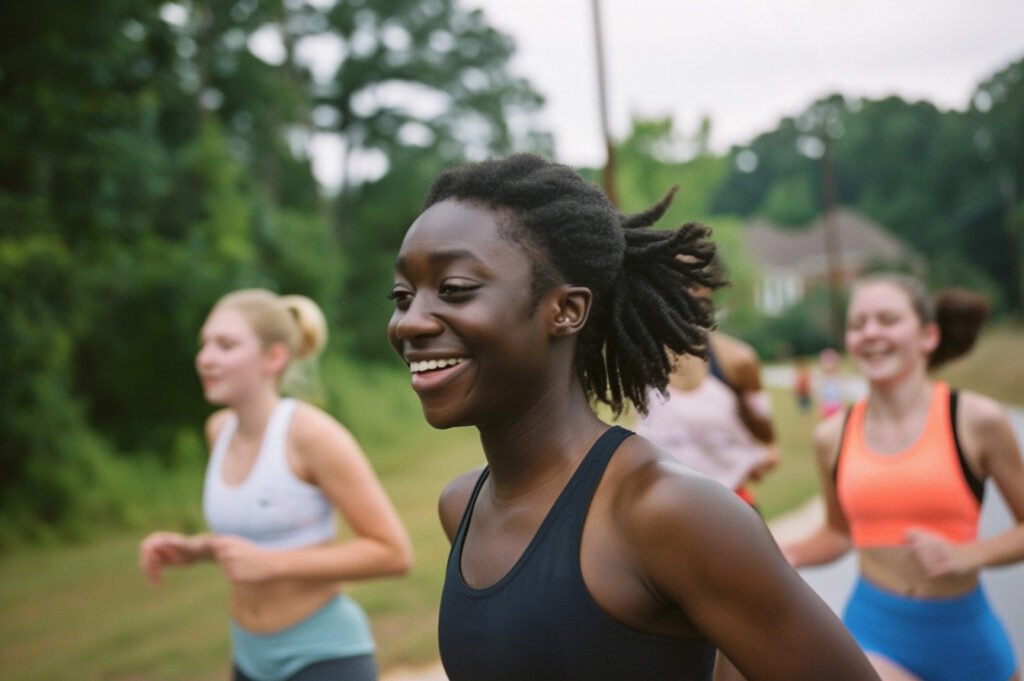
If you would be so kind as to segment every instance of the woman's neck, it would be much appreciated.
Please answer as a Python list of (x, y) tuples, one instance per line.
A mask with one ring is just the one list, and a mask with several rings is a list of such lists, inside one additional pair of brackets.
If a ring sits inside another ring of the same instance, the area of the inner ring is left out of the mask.
[(929, 404), (931, 399), (932, 381), (924, 372), (920, 371), (897, 383), (881, 385), (870, 385), (867, 401), (867, 407), (869, 414), (879, 416), (884, 414), (889, 418), (896, 420), (921, 408), (921, 406)]
[(491, 471), (491, 483), (498, 497), (515, 497), (527, 492), (547, 480), (564, 478), (567, 470), (574, 470), (591, 445), (608, 426), (595, 415), (580, 385), (555, 403), (534, 405), (512, 420), (495, 426), (479, 428), (481, 443)]
[(238, 418), (237, 433), (244, 438), (261, 438), (271, 415), (281, 400), (280, 396), (276, 391), (268, 390), (254, 393), (238, 403), (230, 406)]

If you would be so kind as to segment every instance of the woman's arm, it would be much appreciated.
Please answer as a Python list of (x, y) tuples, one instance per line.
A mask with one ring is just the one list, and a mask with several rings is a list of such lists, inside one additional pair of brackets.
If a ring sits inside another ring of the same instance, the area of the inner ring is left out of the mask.
[(704, 479), (660, 482), (653, 493), (646, 495), (638, 510), (643, 516), (642, 544), (637, 547), (654, 588), (677, 605), (749, 681), (878, 681), (878, 676), (846, 628), (821, 599), (787, 563), (758, 515), (725, 489)]
[(822, 497), (825, 503), (826, 515), (825, 524), (806, 538), (785, 544), (782, 548), (782, 553), (793, 567), (799, 567), (826, 564), (839, 559), (851, 549), (851, 542), (848, 524), (839, 504), (833, 472), (837, 459), (843, 431), (843, 415), (837, 414), (818, 425), (814, 435), (814, 446)]
[(740, 340), (716, 332), (712, 337), (718, 358), (729, 385), (735, 392), (737, 399), (737, 414), (750, 433), (759, 441), (769, 447), (775, 444), (775, 434), (771, 414), (770, 401), (761, 384), (761, 367), (759, 359), (753, 348)]
[[(162, 571), (164, 567), (172, 566), (177, 567), (188, 565), (198, 561), (206, 561), (213, 560), (213, 553), (208, 541), (213, 535), (206, 533), (190, 536), (178, 532), (158, 531), (148, 535), (140, 542), (139, 553), (139, 567), (153, 585), (159, 585), (162, 581)], [(229, 415), (229, 409), (220, 409), (209, 416), (204, 425), (204, 433), (208, 447), (211, 450)]]
[(354, 535), (351, 539), (324, 545), (287, 550), (266, 551), (243, 539), (221, 535), (208, 540), (216, 559), (233, 581), (257, 581), (282, 578), (332, 580), (354, 580), (406, 573), (413, 561), (413, 550), (404, 526), (361, 448), (349, 432), (330, 416), (311, 406), (300, 403), (293, 418), (289, 439), (303, 468), (298, 474), (319, 487), (340, 513)]
[(139, 562), (140, 568), (154, 586), (159, 585), (162, 581), (162, 571), (165, 566), (184, 566), (199, 561), (214, 559), (208, 542), (212, 535), (204, 534), (189, 536), (176, 532), (158, 531), (150, 534), (141, 541), (139, 551), (140, 555)]
[(974, 572), (984, 568), (1010, 564), (1024, 560), (1024, 464), (1020, 447), (1004, 410), (996, 401), (979, 394), (964, 391), (960, 393), (957, 429), (964, 449), (970, 461), (976, 464), (981, 474), (992, 478), (1016, 521), (1013, 527), (997, 535), (962, 544), (952, 544), (934, 535), (919, 531), (908, 532), (908, 537), (918, 560), (931, 577)]

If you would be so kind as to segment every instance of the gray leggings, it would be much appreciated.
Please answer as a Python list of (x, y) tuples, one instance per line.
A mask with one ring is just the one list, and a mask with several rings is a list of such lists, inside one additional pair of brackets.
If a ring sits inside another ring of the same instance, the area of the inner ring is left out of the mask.
[[(371, 655), (356, 656), (318, 661), (307, 666), (297, 672), (284, 681), (378, 681), (378, 672), (375, 657)], [(245, 675), (234, 665), (233, 670), (232, 681), (256, 681)]]

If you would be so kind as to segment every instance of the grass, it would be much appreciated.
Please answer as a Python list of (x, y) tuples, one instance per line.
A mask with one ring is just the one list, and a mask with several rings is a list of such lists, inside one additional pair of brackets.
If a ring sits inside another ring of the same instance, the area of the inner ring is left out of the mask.
[[(47, 681), (70, 678), (80, 681), (208, 681), (228, 679), (227, 587), (217, 567), (208, 564), (170, 572), (162, 588), (149, 588), (136, 567), (138, 542), (146, 530), (110, 533), (90, 543), (26, 547), (0, 556), (0, 676), (6, 681)], [(384, 669), (425, 664), (436, 661), (436, 614), (448, 546), (436, 517), (436, 500), (444, 485), (457, 474), (483, 461), (474, 429), (435, 431), (425, 424), (404, 374), (376, 369), (361, 369), (329, 360), (324, 367), (324, 403), (348, 425), (367, 451), (406, 524), (416, 550), (416, 565), (408, 576), (350, 585), (349, 591), (369, 612), (379, 646), (379, 658)], [(772, 388), (773, 411), (783, 457), (780, 467), (755, 488), (762, 511), (769, 519), (801, 505), (818, 491), (811, 444), (813, 417), (802, 419), (789, 389)], [(1019, 405), (1024, 401), (1024, 365), (1011, 361), (1024, 345), (1023, 329), (1004, 327), (988, 333), (971, 354), (940, 374), (942, 378)], [(181, 525), (194, 523), (201, 481), (196, 476), (193, 492), (179, 499)], [(152, 500), (160, 515), (167, 518), (166, 499)]]
[[(25, 549), (0, 559), (0, 675), (7, 681), (49, 681), (56, 679), (144, 681), (228, 679), (227, 586), (217, 567), (207, 564), (168, 572), (161, 588), (150, 588), (137, 569), (137, 545), (142, 533), (113, 535), (89, 544)], [(353, 584), (348, 591), (370, 612), (383, 666), (420, 664), (437, 659), (435, 621), (447, 544), (436, 518), (436, 500), (442, 488), (455, 474), (480, 462), (479, 450), (473, 430), (432, 433), (420, 442), (429, 442), (436, 457), (424, 450), (412, 462), (383, 481), (397, 505), (415, 544), (417, 562), (408, 577)]]
[(814, 496), (818, 491), (819, 485), (812, 438), (816, 417), (812, 412), (800, 413), (790, 390), (782, 388), (769, 388), (772, 404), (773, 421), (781, 456), (778, 466), (761, 481), (753, 485), (760, 512), (769, 520), (798, 507)]

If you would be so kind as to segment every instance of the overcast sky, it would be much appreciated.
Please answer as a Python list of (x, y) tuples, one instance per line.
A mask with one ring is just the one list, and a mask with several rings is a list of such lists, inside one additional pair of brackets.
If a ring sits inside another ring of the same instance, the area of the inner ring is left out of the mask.
[[(772, 129), (782, 116), (798, 114), (817, 98), (833, 92), (875, 98), (895, 93), (909, 100), (927, 99), (944, 109), (964, 109), (977, 83), (1024, 54), (1024, 0), (668, 0), (600, 0), (612, 135), (623, 138), (634, 114), (650, 117), (673, 116), (678, 130), (691, 135), (705, 113), (712, 118), (712, 147), (720, 151)], [(555, 134), (557, 160), (576, 165), (601, 165), (604, 156), (599, 117), (591, 0), (460, 0), (466, 8), (482, 8), (492, 24), (514, 38), (518, 47), (511, 71), (530, 80), (547, 101), (542, 120)]]

